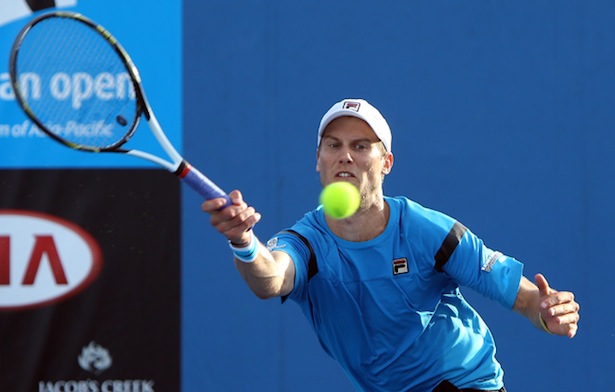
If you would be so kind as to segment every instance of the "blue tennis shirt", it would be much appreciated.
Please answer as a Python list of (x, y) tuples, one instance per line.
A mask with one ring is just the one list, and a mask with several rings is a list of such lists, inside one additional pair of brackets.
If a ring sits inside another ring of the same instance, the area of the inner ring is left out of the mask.
[(291, 228), (306, 238), (313, 249), (316, 263), (310, 263), (310, 251), (304, 242), (294, 234), (281, 232), (268, 241), (268, 249), (286, 252), (292, 257), (296, 270), (294, 289), (287, 297), (298, 303), (314, 330), (324, 350), (338, 361), (357, 389), (369, 391), (430, 391), (445, 378), (460, 388), (497, 389), (503, 387), (503, 371), (495, 356), (496, 348), (490, 331), (476, 311), (468, 304), (459, 291), (459, 286), (467, 286), (509, 308), (513, 307), (524, 267), (516, 260), (486, 247), (480, 239), (458, 222), (445, 214), (426, 208), (404, 197), (384, 197), (390, 208), (390, 218), (385, 231), (375, 238), (365, 242), (350, 242), (337, 237), (328, 227), (321, 207), (308, 213)]

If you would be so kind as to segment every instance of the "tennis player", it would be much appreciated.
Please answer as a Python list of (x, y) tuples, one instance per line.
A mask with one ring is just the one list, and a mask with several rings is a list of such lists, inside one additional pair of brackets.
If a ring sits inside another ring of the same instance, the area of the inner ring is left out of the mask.
[(298, 302), (324, 350), (338, 362), (358, 390), (373, 391), (505, 391), (502, 368), (495, 357), (495, 342), (486, 324), (460, 293), (459, 286), (466, 286), (525, 316), (534, 326), (550, 334), (574, 337), (578, 329), (579, 309), (572, 292), (553, 290), (543, 275), (537, 273), (533, 282), (523, 276), (523, 265), (515, 259), (487, 247), (482, 240), (459, 222), (444, 214), (424, 207), (405, 197), (388, 197), (383, 194), (383, 181), (394, 165), (390, 127), (378, 110), (363, 99), (346, 99), (333, 105), (322, 118), (318, 132), (317, 167), (323, 187), (335, 181), (349, 181), (361, 191), (361, 206), (356, 214), (346, 219), (334, 220), (324, 214), (321, 207), (309, 212), (288, 230), (281, 231), (265, 245), (258, 240), (252, 229), (262, 216), (245, 202), (239, 190), (231, 192), (232, 205), (224, 209), (225, 199), (215, 199), (204, 202), (201, 209), (211, 214), (210, 223), (229, 240), (237, 268), (252, 291), (260, 298), (280, 297)]

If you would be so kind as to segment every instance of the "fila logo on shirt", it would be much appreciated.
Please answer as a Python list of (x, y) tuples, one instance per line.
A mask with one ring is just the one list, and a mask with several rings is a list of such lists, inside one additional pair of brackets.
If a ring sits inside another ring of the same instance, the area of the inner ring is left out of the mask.
[(398, 259), (394, 259), (392, 264), (393, 266), (393, 274), (395, 275), (404, 274), (409, 272), (408, 263), (406, 258), (402, 258)]

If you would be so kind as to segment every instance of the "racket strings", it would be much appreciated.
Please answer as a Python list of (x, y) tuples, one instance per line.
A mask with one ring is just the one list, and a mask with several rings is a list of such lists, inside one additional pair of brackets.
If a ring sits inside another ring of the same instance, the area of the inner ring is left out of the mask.
[(46, 130), (67, 143), (79, 147), (99, 149), (109, 148), (122, 143), (136, 125), (138, 107), (132, 82), (125, 63), (111, 43), (95, 28), (77, 19), (55, 16), (41, 21), (31, 27), (23, 38), (16, 59), (15, 68), (18, 84), (16, 91), (31, 113)]

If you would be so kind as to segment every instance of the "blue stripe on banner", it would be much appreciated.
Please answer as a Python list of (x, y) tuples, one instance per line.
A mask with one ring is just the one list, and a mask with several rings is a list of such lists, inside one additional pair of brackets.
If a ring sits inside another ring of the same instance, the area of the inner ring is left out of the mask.
[[(74, 0), (56, 0), (54, 8), (80, 12), (104, 26), (116, 37), (129, 53), (139, 70), (147, 96), (169, 139), (181, 153), (182, 140), (181, 129), (181, 2), (165, 1), (162, 5), (157, 2), (155, 6), (144, 0), (134, 0), (128, 5), (123, 1), (89, 2)], [(23, 113), (16, 102), (10, 83), (7, 60), (0, 63), (0, 168), (150, 168), (156, 165), (144, 160), (119, 154), (96, 154), (74, 151), (55, 142), (41, 132)], [(48, 8), (33, 12), (26, 1), (16, 0), (2, 5), (0, 16), (0, 58), (8, 59), (14, 39), (25, 23), (33, 17), (52, 10)], [(146, 123), (144, 121), (129, 145), (159, 155), (165, 156), (155, 139), (151, 136)], [(139, 9), (139, 29), (134, 29), (134, 19), (129, 17), (134, 11), (134, 6)], [(36, 9), (46, 6), (47, 2), (41, 2), (38, 8), (34, 2), (28, 2)], [(164, 61), (160, 61), (160, 53), (165, 53)], [(160, 20), (164, 20), (164, 29), (160, 28)], [(147, 42), (143, 42), (143, 36), (147, 36)]]

